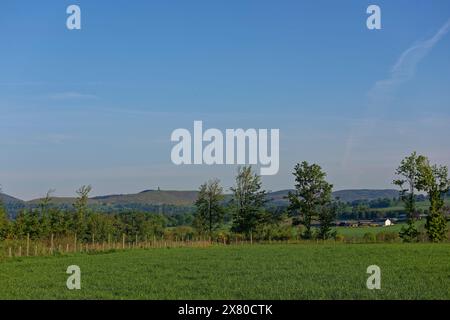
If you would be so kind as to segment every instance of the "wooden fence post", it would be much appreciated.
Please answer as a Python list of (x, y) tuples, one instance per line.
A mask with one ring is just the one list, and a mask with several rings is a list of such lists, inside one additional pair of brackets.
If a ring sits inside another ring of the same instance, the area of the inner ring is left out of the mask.
[(27, 243), (26, 252), (26, 256), (29, 256), (30, 238), (30, 234), (28, 232), (27, 237)]
[(53, 254), (54, 244), (54, 236), (52, 232), (51, 237), (51, 254)]
[(125, 234), (123, 234), (122, 237), (122, 249), (125, 249)]

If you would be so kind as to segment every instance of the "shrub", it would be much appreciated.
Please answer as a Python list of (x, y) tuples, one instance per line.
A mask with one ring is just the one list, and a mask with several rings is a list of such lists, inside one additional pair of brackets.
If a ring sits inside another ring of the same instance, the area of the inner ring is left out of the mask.
[(377, 241), (380, 242), (392, 242), (396, 241), (400, 239), (399, 234), (395, 232), (379, 232), (381, 233), (377, 233), (376, 238)]
[(365, 242), (371, 242), (369, 243), (376, 242), (377, 239), (376, 236), (372, 233), (369, 232), (364, 234), (363, 238)]

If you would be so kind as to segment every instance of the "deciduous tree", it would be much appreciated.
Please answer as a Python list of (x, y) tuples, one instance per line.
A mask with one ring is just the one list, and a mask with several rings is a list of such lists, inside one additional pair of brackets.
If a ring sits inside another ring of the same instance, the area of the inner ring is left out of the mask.
[(293, 217), (300, 217), (300, 223), (305, 226), (305, 230), (303, 234), (304, 238), (309, 239), (312, 237), (311, 226), (312, 220), (318, 216), (322, 208), (330, 203), (331, 197), (332, 185), (325, 180), (326, 174), (319, 165), (315, 164), (310, 165), (305, 161), (295, 166), (293, 174), (295, 178), (295, 191), (288, 194), (289, 204), (288, 210)]
[(195, 203), (196, 210), (195, 215), (194, 225), (203, 232), (208, 231), (210, 236), (214, 230), (218, 228), (223, 221), (225, 210), (222, 203), (224, 198), (223, 189), (220, 185), (220, 181), (217, 179), (213, 179), (201, 185), (199, 190), (198, 197)]
[(93, 188), (89, 185), (85, 185), (81, 187), (76, 191), (78, 197), (73, 205), (75, 209), (75, 213), (73, 219), (74, 229), (79, 239), (83, 239), (86, 236), (87, 228), (88, 202), (89, 198), (89, 194)]
[(448, 177), (448, 168), (445, 166), (432, 165), (426, 157), (419, 164), (419, 168), (418, 189), (427, 192), (430, 203), (429, 213), (427, 219), (425, 227), (430, 241), (437, 242), (444, 240), (447, 235), (447, 222), (443, 212), (444, 206), (444, 195), (450, 190), (450, 181)]
[(416, 205), (416, 194), (419, 176), (419, 167), (422, 162), (425, 161), (425, 157), (414, 152), (410, 156), (404, 157), (396, 171), (396, 175), (400, 177), (392, 182), (400, 188), (400, 198), (404, 203), (405, 209), (407, 216), (407, 227), (403, 226), (398, 235), (406, 242), (416, 241), (419, 233), (415, 225)]
[(252, 172), (251, 166), (239, 167), (235, 182), (235, 186), (230, 189), (233, 193), (233, 197), (231, 202), (232, 206), (232, 214), (233, 218), (232, 227), (232, 231), (240, 233), (244, 233), (248, 236), (251, 235), (258, 225), (265, 223), (267, 216), (264, 206), (267, 201), (266, 196), (266, 191), (262, 190), (260, 176)]

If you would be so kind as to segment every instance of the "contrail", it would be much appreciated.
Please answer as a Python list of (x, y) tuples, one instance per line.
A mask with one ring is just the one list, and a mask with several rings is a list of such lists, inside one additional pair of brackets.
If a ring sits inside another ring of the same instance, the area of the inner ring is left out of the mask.
[[(352, 151), (356, 143), (355, 139), (362, 134), (362, 128), (369, 129), (375, 125), (377, 119), (374, 114), (379, 114), (380, 109), (383, 109), (389, 102), (396, 88), (414, 77), (415, 71), (417, 66), (440, 40), (450, 31), (450, 19), (429, 39), (420, 41), (410, 47), (403, 52), (389, 72), (389, 77), (385, 79), (377, 81), (368, 93), (368, 100), (366, 112), (367, 118), (362, 125), (355, 125), (346, 141), (346, 147), (342, 163), (344, 167), (348, 164)], [(376, 109), (376, 113), (372, 112)]]
[(388, 97), (397, 86), (413, 78), (417, 66), (420, 62), (432, 49), (450, 30), (450, 18), (438, 31), (434, 36), (429, 39), (417, 42), (417, 43), (406, 50), (401, 54), (396, 63), (392, 68), (390, 72), (390, 76), (386, 79), (377, 81), (369, 93), (370, 102), (376, 102), (380, 99), (390, 98)]

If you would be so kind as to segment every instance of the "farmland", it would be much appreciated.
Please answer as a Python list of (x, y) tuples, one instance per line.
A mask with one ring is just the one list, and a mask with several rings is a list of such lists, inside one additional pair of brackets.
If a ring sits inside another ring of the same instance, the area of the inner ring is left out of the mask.
[[(204, 248), (166, 248), (122, 250), (92, 254), (82, 253), (45, 257), (14, 258), (0, 261), (0, 299), (7, 299), (297, 299), (450, 299), (450, 244), (431, 244), (427, 243), (411, 244), (327, 244), (305, 243), (303, 244), (241, 245), (221, 246), (215, 245)], [(367, 276), (366, 267), (374, 264), (380, 266), (382, 274), (382, 290), (367, 290), (366, 285)], [(65, 284), (68, 276), (65, 272), (69, 265), (77, 265), (81, 267), (82, 290), (69, 291)]]

